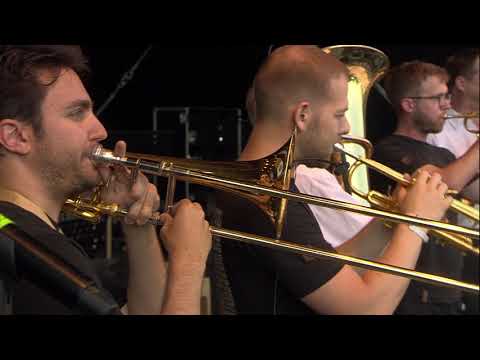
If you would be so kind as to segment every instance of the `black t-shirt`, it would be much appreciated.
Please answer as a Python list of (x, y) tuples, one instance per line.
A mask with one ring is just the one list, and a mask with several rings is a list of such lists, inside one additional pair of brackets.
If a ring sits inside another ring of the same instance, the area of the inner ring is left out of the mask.
[[(97, 273), (91, 260), (82, 248), (73, 241), (60, 233), (55, 231), (42, 220), (32, 213), (25, 210), (13, 204), (0, 201), (0, 212), (15, 222), (17, 226), (31, 236), (43, 246), (51, 253), (70, 265), (81, 275), (91, 280), (93, 280), (98, 288), (102, 287), (101, 281)], [(71, 309), (27, 279), (21, 278), (13, 284), (13, 314), (35, 314), (58, 315), (79, 314)]]
[[(299, 299), (301, 299), (326, 283), (340, 271), (343, 265), (335, 261), (315, 258), (309, 258), (280, 250), (247, 244), (234, 240), (222, 239), (222, 250), (224, 265), (230, 284), (238, 313), (243, 314), (313, 314), (312, 310)], [(238, 196), (225, 193), (218, 193), (217, 200), (217, 207), (222, 211), (222, 224), (224, 228), (250, 233), (267, 237), (274, 238), (274, 227), (267, 215), (251, 202)], [(289, 201), (281, 240), (322, 249), (331, 252), (336, 252), (324, 239), (319, 226), (307, 205), (299, 202)], [(291, 191), (299, 191), (293, 186)]]
[[(455, 155), (445, 148), (434, 146), (422, 141), (400, 135), (390, 135), (375, 145), (372, 158), (377, 161), (390, 167), (403, 174), (406, 173), (412, 174), (417, 169), (427, 164), (431, 164), (440, 167), (444, 167), (456, 160)], [(372, 170), (370, 173), (372, 187), (385, 193), (389, 190), (395, 188), (395, 181), (382, 175), (377, 172)]]
[[(431, 164), (442, 168), (455, 161), (455, 157), (449, 150), (407, 137), (399, 135), (390, 135), (379, 142), (374, 148), (373, 159), (392, 168), (398, 172), (412, 174), (423, 165)], [(460, 251), (449, 245), (444, 244), (434, 236), (430, 235), (430, 241), (422, 246), (421, 253), (415, 270), (456, 279), (461, 279), (463, 263), (463, 256)], [(401, 313), (408, 304), (419, 304), (424, 289), (428, 292), (429, 302), (448, 303), (460, 300), (462, 291), (418, 282), (412, 281), (402, 302), (399, 307), (397, 312)], [(395, 182), (374, 171), (370, 171), (371, 188), (386, 193), (395, 188)], [(448, 218), (451, 223), (456, 222), (456, 213), (448, 212)]]

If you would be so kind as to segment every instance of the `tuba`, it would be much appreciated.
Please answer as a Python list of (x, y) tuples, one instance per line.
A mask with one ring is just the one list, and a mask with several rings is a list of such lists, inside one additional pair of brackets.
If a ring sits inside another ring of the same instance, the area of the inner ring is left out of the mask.
[[(348, 97), (349, 109), (346, 115), (349, 121), (351, 129), (349, 135), (358, 138), (366, 138), (366, 107), (369, 94), (372, 86), (382, 78), (390, 66), (389, 58), (381, 51), (372, 47), (360, 45), (338, 45), (324, 48), (322, 50), (334, 56), (346, 65), (350, 72), (350, 76), (348, 86)], [(367, 169), (363, 168), (356, 172), (351, 180), (351, 185), (344, 176), (343, 182), (347, 191), (350, 192), (349, 186), (354, 186), (367, 193), (370, 187)], [(353, 143), (345, 144), (347, 150), (359, 156), (366, 157), (365, 148)], [(340, 153), (344, 162), (348, 162), (350, 166), (354, 162)], [(356, 197), (364, 201), (362, 197)]]

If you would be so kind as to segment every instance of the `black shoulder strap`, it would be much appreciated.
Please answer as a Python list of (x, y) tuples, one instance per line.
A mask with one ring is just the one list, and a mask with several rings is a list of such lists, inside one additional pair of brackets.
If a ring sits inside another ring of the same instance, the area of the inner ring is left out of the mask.
[(15, 264), (14, 241), (5, 235), (0, 230), (0, 315), (9, 315), (13, 313), (12, 305), (13, 295), (13, 288), (16, 271)]

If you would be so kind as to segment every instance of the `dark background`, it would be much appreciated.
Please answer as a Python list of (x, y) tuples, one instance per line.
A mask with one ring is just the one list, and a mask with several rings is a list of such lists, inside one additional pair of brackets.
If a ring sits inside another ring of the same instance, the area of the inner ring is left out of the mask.
[[(246, 90), (251, 82), (257, 69), (268, 53), (270, 46), (278, 47), (282, 44), (263, 45), (207, 46), (176, 47), (154, 44), (153, 48), (136, 70), (133, 77), (110, 104), (102, 114), (101, 119), (109, 130), (129, 130), (152, 129), (152, 109), (156, 106), (201, 106), (224, 107), (243, 107)], [(90, 61), (92, 69), (92, 76), (89, 89), (98, 109), (118, 85), (123, 75), (132, 68), (149, 44), (139, 44), (130, 46), (118, 47), (82, 46)], [(409, 60), (418, 59), (443, 65), (446, 57), (459, 48), (474, 44), (391, 44), (370, 42), (366, 39), (363, 44), (375, 47), (386, 53), (393, 65)], [(325, 43), (318, 46), (329, 46), (334, 44)]]
[[(240, 147), (245, 145), (251, 129), (244, 107), (246, 93), (258, 68), (271, 50), (286, 43), (266, 42), (227, 46), (196, 45), (186, 46), (140, 43), (129, 46), (117, 46), (81, 45), (89, 60), (92, 71), (87, 87), (95, 104), (96, 111), (102, 106), (129, 72), (130, 76), (99, 117), (111, 135), (104, 145), (111, 148), (116, 140), (122, 139), (127, 141), (129, 151), (149, 154), (173, 156), (183, 158), (187, 157), (185, 127), (180, 121), (180, 111), (158, 113), (158, 133), (155, 140), (152, 134), (153, 126), (153, 109), (157, 107), (199, 107), (224, 108), (228, 111), (192, 111), (190, 115), (190, 156), (195, 159), (218, 160), (235, 160), (238, 154), (238, 116), (234, 109), (242, 110), (242, 133)], [(361, 42), (345, 42), (336, 40), (317, 44), (321, 47), (347, 43), (353, 43), (371, 46), (383, 51), (388, 57), (392, 66), (411, 60), (417, 59), (443, 65), (447, 57), (460, 48), (479, 45), (473, 43), (407, 43), (369, 41), (368, 36)], [(374, 142), (394, 131), (395, 121), (391, 107), (373, 87), (369, 94), (366, 118), (368, 139)], [(138, 65), (133, 73), (130, 72), (149, 45), (153, 45), (152, 49)], [(183, 197), (189, 190), (179, 184), (177, 197)], [(166, 179), (158, 179), (157, 185), (162, 189)]]
[[(141, 43), (129, 46), (103, 46), (81, 45), (89, 60), (92, 70), (88, 86), (97, 111), (105, 102), (138, 61), (149, 45), (153, 45), (152, 49), (138, 66), (99, 117), (111, 135), (104, 145), (111, 148), (116, 140), (126, 140), (129, 151), (148, 154), (173, 156), (181, 158), (187, 157), (185, 127), (180, 121), (180, 111), (158, 113), (158, 133), (155, 140), (152, 134), (153, 126), (153, 109), (157, 107), (200, 107), (225, 108), (230, 111), (192, 111), (189, 118), (190, 122), (189, 155), (194, 159), (235, 161), (239, 149), (237, 132), (238, 118), (235, 108), (242, 110), (242, 133), (240, 147), (244, 146), (251, 130), (244, 107), (246, 93), (258, 68), (271, 50), (286, 43), (268, 43), (225, 46), (182, 46)], [(474, 43), (416, 43), (412, 44), (369, 41), (367, 36), (364, 41), (353, 43), (371, 46), (383, 51), (389, 58), (391, 66), (415, 59), (443, 65), (447, 57), (460, 48), (478, 46)], [(395, 120), (391, 107), (376, 89), (372, 88), (368, 97), (366, 118), (367, 126), (367, 137), (374, 143), (394, 130)], [(178, 198), (198, 193), (197, 189), (178, 184), (176, 194)], [(332, 43), (318, 43), (320, 47), (349, 43), (332, 39)], [(158, 177), (157, 184), (162, 192), (166, 181)]]
[[(152, 145), (152, 111), (154, 107), (195, 107), (238, 108), (244, 110), (245, 95), (259, 66), (268, 54), (270, 47), (274, 48), (282, 44), (224, 46), (198, 46), (184, 47), (155, 45), (137, 68), (133, 76), (119, 92), (100, 117), (106, 127), (111, 133), (110, 146), (113, 140), (122, 138), (126, 140), (131, 151), (160, 155), (171, 155), (183, 158), (185, 141), (184, 130), (178, 119), (178, 113), (161, 113), (159, 117), (160, 134), (156, 145)], [(92, 77), (88, 87), (97, 109), (103, 104), (147, 48), (148, 43), (133, 46), (117, 47), (81, 46), (91, 61)], [(196, 131), (196, 141), (191, 147), (193, 157), (214, 160), (234, 160), (236, 115), (214, 112), (191, 113), (192, 130)], [(370, 42), (366, 39), (362, 45), (373, 46), (384, 52), (389, 58), (392, 66), (407, 61), (417, 59), (443, 65), (447, 57), (458, 49), (477, 44), (394, 44)], [(367, 109), (367, 127), (370, 140), (374, 141), (392, 131), (395, 123), (389, 104), (373, 88), (370, 93)], [(209, 190), (190, 185), (189, 196), (204, 205), (207, 201)], [(91, 250), (92, 255), (105, 253), (99, 238), (96, 243), (86, 247)], [(184, 197), (187, 191), (182, 183), (177, 185), (176, 199)], [(117, 271), (125, 276), (125, 262), (120, 261), (110, 272)], [(243, 123), (243, 142), (247, 138), (250, 127), (243, 112), (245, 119)], [(164, 199), (165, 179), (158, 179), (159, 191)], [(220, 144), (218, 140), (221, 135), (227, 144)], [(318, 44), (322, 47), (336, 44)], [(112, 284), (116, 281), (112, 274)]]

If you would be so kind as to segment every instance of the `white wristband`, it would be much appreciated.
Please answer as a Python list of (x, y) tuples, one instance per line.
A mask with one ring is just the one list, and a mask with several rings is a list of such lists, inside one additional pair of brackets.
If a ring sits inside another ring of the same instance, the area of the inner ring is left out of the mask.
[(408, 225), (409, 229), (422, 239), (424, 243), (427, 243), (429, 239), (427, 232), (424, 229), (414, 225)]

